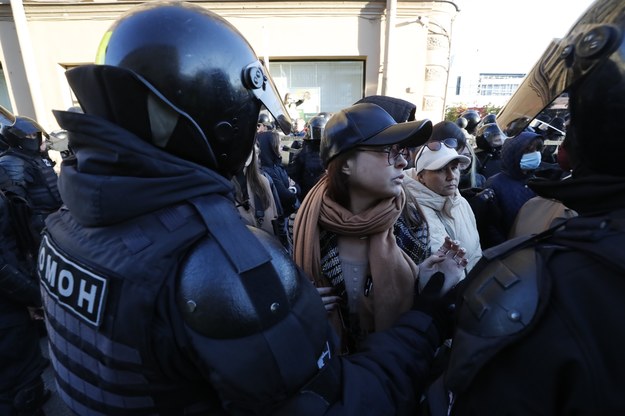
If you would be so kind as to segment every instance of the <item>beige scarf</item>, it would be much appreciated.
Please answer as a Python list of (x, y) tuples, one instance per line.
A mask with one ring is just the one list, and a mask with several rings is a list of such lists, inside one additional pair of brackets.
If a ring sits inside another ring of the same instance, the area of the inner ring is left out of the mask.
[(373, 283), (373, 289), (370, 296), (366, 297), (360, 315), (362, 329), (373, 331), (388, 329), (400, 315), (410, 309), (413, 301), (414, 286), (418, 276), (418, 266), (397, 246), (392, 227), (401, 214), (405, 201), (404, 192), (398, 197), (382, 200), (375, 206), (355, 215), (331, 199), (326, 194), (328, 180), (324, 177), (311, 189), (299, 209), (294, 223), (294, 260), (312, 279), (316, 287), (324, 287), (332, 285), (321, 273), (319, 229), (323, 228), (340, 236), (368, 237), (369, 241), (368, 259)]

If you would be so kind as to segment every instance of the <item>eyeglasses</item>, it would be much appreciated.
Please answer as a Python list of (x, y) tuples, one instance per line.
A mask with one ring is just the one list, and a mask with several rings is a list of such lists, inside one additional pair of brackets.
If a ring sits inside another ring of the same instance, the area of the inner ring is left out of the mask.
[(410, 156), (409, 149), (405, 148), (400, 148), (396, 145), (391, 146), (387, 146), (382, 148), (366, 147), (359, 147), (358, 149), (362, 151), (372, 152), (379, 153), (386, 153), (389, 166), (395, 165), (397, 163), (397, 159), (401, 156), (407, 161)]

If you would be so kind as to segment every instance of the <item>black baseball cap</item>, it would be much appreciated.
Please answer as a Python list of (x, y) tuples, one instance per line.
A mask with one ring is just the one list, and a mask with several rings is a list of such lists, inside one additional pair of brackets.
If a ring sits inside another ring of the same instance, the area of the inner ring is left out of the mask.
[(430, 137), (432, 130), (432, 124), (430, 120), (413, 121), (397, 123), (390, 114), (378, 105), (371, 103), (359, 103), (333, 114), (327, 123), (320, 145), (320, 156), (323, 163), (326, 167), (331, 160), (340, 154), (359, 146), (382, 146), (398, 144), (402, 147), (416, 147), (425, 143)]

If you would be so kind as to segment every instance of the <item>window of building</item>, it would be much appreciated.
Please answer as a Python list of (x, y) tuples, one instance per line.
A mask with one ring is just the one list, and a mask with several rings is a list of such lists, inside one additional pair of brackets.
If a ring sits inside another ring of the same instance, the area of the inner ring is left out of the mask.
[(335, 112), (351, 105), (362, 98), (364, 94), (365, 60), (339, 60), (317, 61), (272, 60), (269, 64), (269, 70), (279, 92), (285, 96), (288, 92), (294, 100), (298, 100), (306, 97), (307, 99), (297, 107), (298, 118), (308, 118), (320, 112)]
[(509, 96), (514, 93), (524, 78), (526, 74), (515, 74), (497, 73), (495, 74), (481, 73), (478, 88), (478, 94), (484, 96)]

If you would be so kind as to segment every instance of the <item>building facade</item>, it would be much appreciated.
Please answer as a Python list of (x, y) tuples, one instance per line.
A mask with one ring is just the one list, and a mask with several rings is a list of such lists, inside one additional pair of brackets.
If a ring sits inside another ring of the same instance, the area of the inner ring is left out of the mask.
[[(301, 115), (306, 117), (320, 111), (334, 112), (368, 95), (390, 95), (410, 101), (417, 106), (417, 117), (438, 121), (443, 118), (445, 97), (447, 93), (452, 24), (460, 8), (452, 1), (410, 1), (382, 0), (378, 1), (259, 1), (251, 2), (229, 1), (191, 1), (220, 15), (237, 27), (252, 45), (259, 57), (266, 63), (282, 94), (306, 95), (308, 99), (302, 104)], [(115, 19), (142, 1), (87, 0), (77, 1), (49, 0), (0, 0), (0, 104), (17, 114), (35, 118), (48, 130), (57, 128), (51, 109), (68, 109), (77, 104), (63, 74), (68, 68), (93, 62), (101, 39)]]

